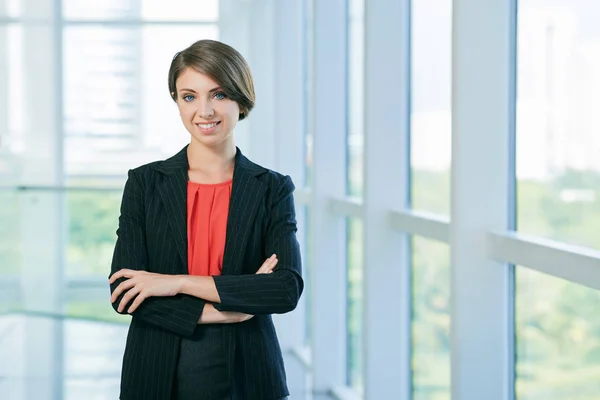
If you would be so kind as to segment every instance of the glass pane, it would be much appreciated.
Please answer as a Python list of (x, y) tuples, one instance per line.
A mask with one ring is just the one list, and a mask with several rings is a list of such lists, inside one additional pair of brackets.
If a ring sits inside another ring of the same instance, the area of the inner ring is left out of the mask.
[(64, 399), (115, 399), (119, 397), (120, 388), (121, 366), (127, 334), (127, 325), (107, 323), (70, 319), (65, 319), (63, 327), (63, 349), (65, 376), (63, 383)]
[[(109, 295), (104, 301), (75, 301), (71, 300), (66, 303), (65, 313), (67, 317), (74, 318), (80, 318), (88, 320), (112, 322), (127, 325), (131, 321), (131, 316), (118, 314), (112, 307), (109, 300)], [(108, 276), (108, 271), (104, 278)]]
[(521, 267), (516, 268), (516, 322), (517, 360), (516, 371), (517, 375), (516, 388), (517, 400), (587, 400), (600, 398), (600, 313), (600, 292), (592, 289)]
[(100, 150), (122, 150), (133, 148), (140, 132), (138, 112), (139, 113), (138, 73), (141, 63), (141, 39), (139, 30), (119, 28), (89, 27), (65, 27), (64, 34), (64, 100), (65, 128), (67, 152), (66, 156), (69, 164), (73, 162), (73, 157), (78, 157), (81, 163), (89, 167), (97, 163), (88, 163), (88, 152)]
[(450, 254), (448, 245), (419, 237), (413, 237), (412, 241), (413, 283), (413, 313), (412, 330), (413, 352), (412, 361), (413, 383), (413, 400), (449, 400), (451, 387), (450, 364)]
[[(0, 25), (0, 58), (7, 68), (0, 74), (0, 92), (11, 94), (5, 98), (6, 110), (0, 109), (0, 251), (0, 281), (10, 275), (14, 277), (19, 273), (21, 265), (20, 238), (20, 220), (19, 193), (15, 188), (21, 175), (18, 153), (24, 148), (23, 139), (24, 105), (23, 101), (24, 91), (24, 81), (22, 63), (22, 27), (17, 24)], [(16, 290), (19, 283), (15, 283), (12, 287)]]
[(306, 64), (305, 69), (305, 118), (306, 122), (305, 143), (305, 164), (304, 185), (308, 187), (312, 186), (313, 160), (313, 144), (314, 122), (314, 111), (313, 107), (314, 103), (314, 32), (313, 5), (313, 0), (306, 0), (306, 18), (305, 33), (306, 43), (304, 47)]
[(22, 4), (23, 0), (4, 0), (5, 2), (5, 9), (1, 11), (0, 10), (0, 15), (5, 15), (8, 17), (13, 18), (17, 18), (21, 17), (22, 8)]
[(66, 173), (70, 176), (86, 176), (109, 175), (123, 177), (128, 168), (150, 161), (167, 157), (175, 153), (189, 141), (189, 136), (182, 123), (176, 106), (169, 96), (167, 82), (168, 70), (174, 54), (201, 38), (216, 39), (218, 35), (217, 26), (201, 26), (186, 25), (182, 26), (146, 26), (142, 28), (117, 28), (73, 26), (65, 28), (64, 41), (65, 130), (67, 135), (65, 142)]
[[(0, 329), (2, 333), (0, 344), (0, 353), (2, 357), (0, 367), (2, 399), (19, 400), (31, 399), (82, 400), (118, 399), (119, 395), (121, 364), (128, 329), (126, 325), (67, 319), (61, 317), (21, 314), (0, 316)], [(62, 396), (56, 396), (56, 387), (62, 387), (63, 391)]]
[[(9, 276), (16, 276), (20, 270), (21, 261), (20, 254), (20, 212), (18, 191), (6, 188), (1, 188), (0, 193), (0, 280)], [(0, 159), (0, 166), (2, 162)]]
[(0, 90), (4, 93), (10, 93), (10, 97), (6, 97), (6, 107), (3, 111), (0, 107), (0, 160), (5, 160), (6, 164), (0, 165), (0, 177), (4, 183), (15, 183), (17, 178), (16, 161), (14, 154), (24, 150), (24, 115), (25, 111), (24, 100), (25, 87), (23, 61), (23, 27), (19, 24), (8, 24), (0, 27), (0, 57), (7, 68), (0, 76)]
[(451, 44), (452, 0), (422, 0), (412, 2), (412, 68), (411, 131), (411, 144), (412, 204), (413, 208), (441, 214), (449, 214), (450, 200), (451, 125)]
[(95, 0), (91, 1), (63, 0), (63, 12), (66, 19), (100, 20), (121, 19), (140, 19), (152, 21), (210, 21), (217, 22), (219, 15), (219, 0), (204, 0), (200, 1), (186, 0), (172, 0), (168, 2), (159, 0)]
[(364, 0), (349, 0), (349, 25), (348, 68), (348, 87), (349, 91), (347, 149), (348, 168), (347, 173), (348, 180), (347, 193), (351, 196), (362, 196), (363, 186), (363, 159), (364, 137)]
[(520, 0), (518, 18), (517, 150), (518, 205), (518, 227), (521, 231), (575, 244), (600, 248), (600, 236), (596, 232), (600, 223), (600, 124), (598, 113), (600, 105), (600, 25), (597, 20), (600, 15), (600, 2), (585, 0)]
[(140, 5), (140, 1), (136, 0), (89, 0), (85, 1), (73, 0), (62, 0), (63, 12), (64, 19), (77, 19), (92, 20), (97, 19), (101, 20), (122, 19), (139, 19), (141, 14)]
[(141, 4), (142, 6), (142, 19), (147, 20), (194, 21), (217, 21), (219, 17), (219, 0), (202, 0), (201, 2), (196, 0), (172, 0), (168, 2), (161, 0), (143, 0)]
[(305, 310), (306, 308), (305, 317), (305, 343), (310, 345), (312, 337), (312, 316), (311, 312), (312, 308), (312, 299), (311, 295), (312, 289), (311, 281), (312, 277), (312, 249), (311, 242), (312, 238), (311, 221), (311, 214), (309, 206), (302, 206), (304, 213), (304, 232), (299, 233), (304, 236), (304, 254), (302, 254), (304, 288), (303, 295), (306, 301)]
[(105, 190), (95, 190), (93, 191), (68, 191), (67, 196), (67, 209), (68, 231), (66, 254), (67, 265), (66, 274), (71, 277), (77, 276), (94, 275), (106, 279), (109, 273), (116, 237), (116, 230), (118, 226), (119, 211), (122, 194), (120, 190), (111, 191)]
[(347, 310), (348, 340), (348, 384), (356, 390), (362, 398), (363, 388), (363, 373), (362, 346), (363, 334), (362, 330), (363, 302), (363, 225), (362, 220), (355, 218), (347, 218), (347, 244), (348, 280), (347, 287), (348, 299)]

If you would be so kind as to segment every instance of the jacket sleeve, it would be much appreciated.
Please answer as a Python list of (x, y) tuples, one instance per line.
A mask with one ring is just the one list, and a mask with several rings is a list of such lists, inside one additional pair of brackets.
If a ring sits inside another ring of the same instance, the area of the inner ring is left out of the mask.
[(268, 225), (265, 246), (266, 255), (276, 254), (279, 260), (277, 265), (271, 274), (238, 275), (231, 275), (213, 276), (215, 284), (221, 300), (221, 304), (214, 304), (215, 308), (221, 311), (236, 311), (254, 315), (263, 314), (285, 313), (295, 309), (303, 290), (303, 282), (301, 272), (301, 259), (299, 245), (296, 236), (297, 230), (293, 194), (294, 184), (289, 176), (285, 176), (275, 190), (272, 206), (269, 216), (270, 220)]
[[(145, 224), (144, 199), (142, 188), (134, 170), (130, 170), (123, 194), (117, 233), (117, 240), (113, 255), (110, 276), (121, 269), (148, 270), (148, 254), (146, 242)], [(184, 337), (190, 337), (196, 328), (206, 302), (201, 299), (186, 295), (178, 295), (170, 297), (148, 297), (131, 316)], [(122, 277), (110, 286), (111, 293), (126, 279)], [(124, 294), (122, 294), (112, 305), (116, 312)], [(126, 310), (120, 314), (127, 314)]]

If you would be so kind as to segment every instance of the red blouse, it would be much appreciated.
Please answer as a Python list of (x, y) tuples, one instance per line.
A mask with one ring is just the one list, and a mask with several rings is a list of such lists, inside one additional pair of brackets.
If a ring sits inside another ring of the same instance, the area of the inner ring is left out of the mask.
[(188, 181), (187, 190), (187, 216), (188, 238), (188, 271), (190, 275), (213, 276), (221, 274), (225, 244), (226, 231), (232, 184), (232, 180), (217, 184), (201, 184)]

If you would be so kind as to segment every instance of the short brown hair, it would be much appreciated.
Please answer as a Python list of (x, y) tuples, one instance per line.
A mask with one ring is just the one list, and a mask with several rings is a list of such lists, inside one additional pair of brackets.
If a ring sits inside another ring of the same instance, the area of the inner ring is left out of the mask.
[(230, 46), (216, 40), (200, 40), (175, 55), (170, 66), (168, 78), (169, 90), (174, 101), (177, 101), (176, 81), (180, 74), (188, 68), (192, 68), (201, 73), (205, 74), (219, 84), (227, 96), (238, 104), (240, 108), (239, 120), (244, 119), (254, 107), (255, 99), (254, 84), (250, 69), (246, 61), (240, 53)]

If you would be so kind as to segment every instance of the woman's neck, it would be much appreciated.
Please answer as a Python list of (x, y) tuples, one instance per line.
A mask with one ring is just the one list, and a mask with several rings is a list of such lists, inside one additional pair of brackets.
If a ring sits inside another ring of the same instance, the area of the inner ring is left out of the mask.
[(188, 147), (187, 152), (190, 175), (190, 179), (192, 175), (197, 178), (189, 180), (197, 180), (197, 179), (220, 182), (229, 179), (233, 176), (234, 163), (236, 152), (236, 148), (234, 143), (225, 143), (221, 146), (212, 147), (208, 147), (196, 142), (192, 141)]

